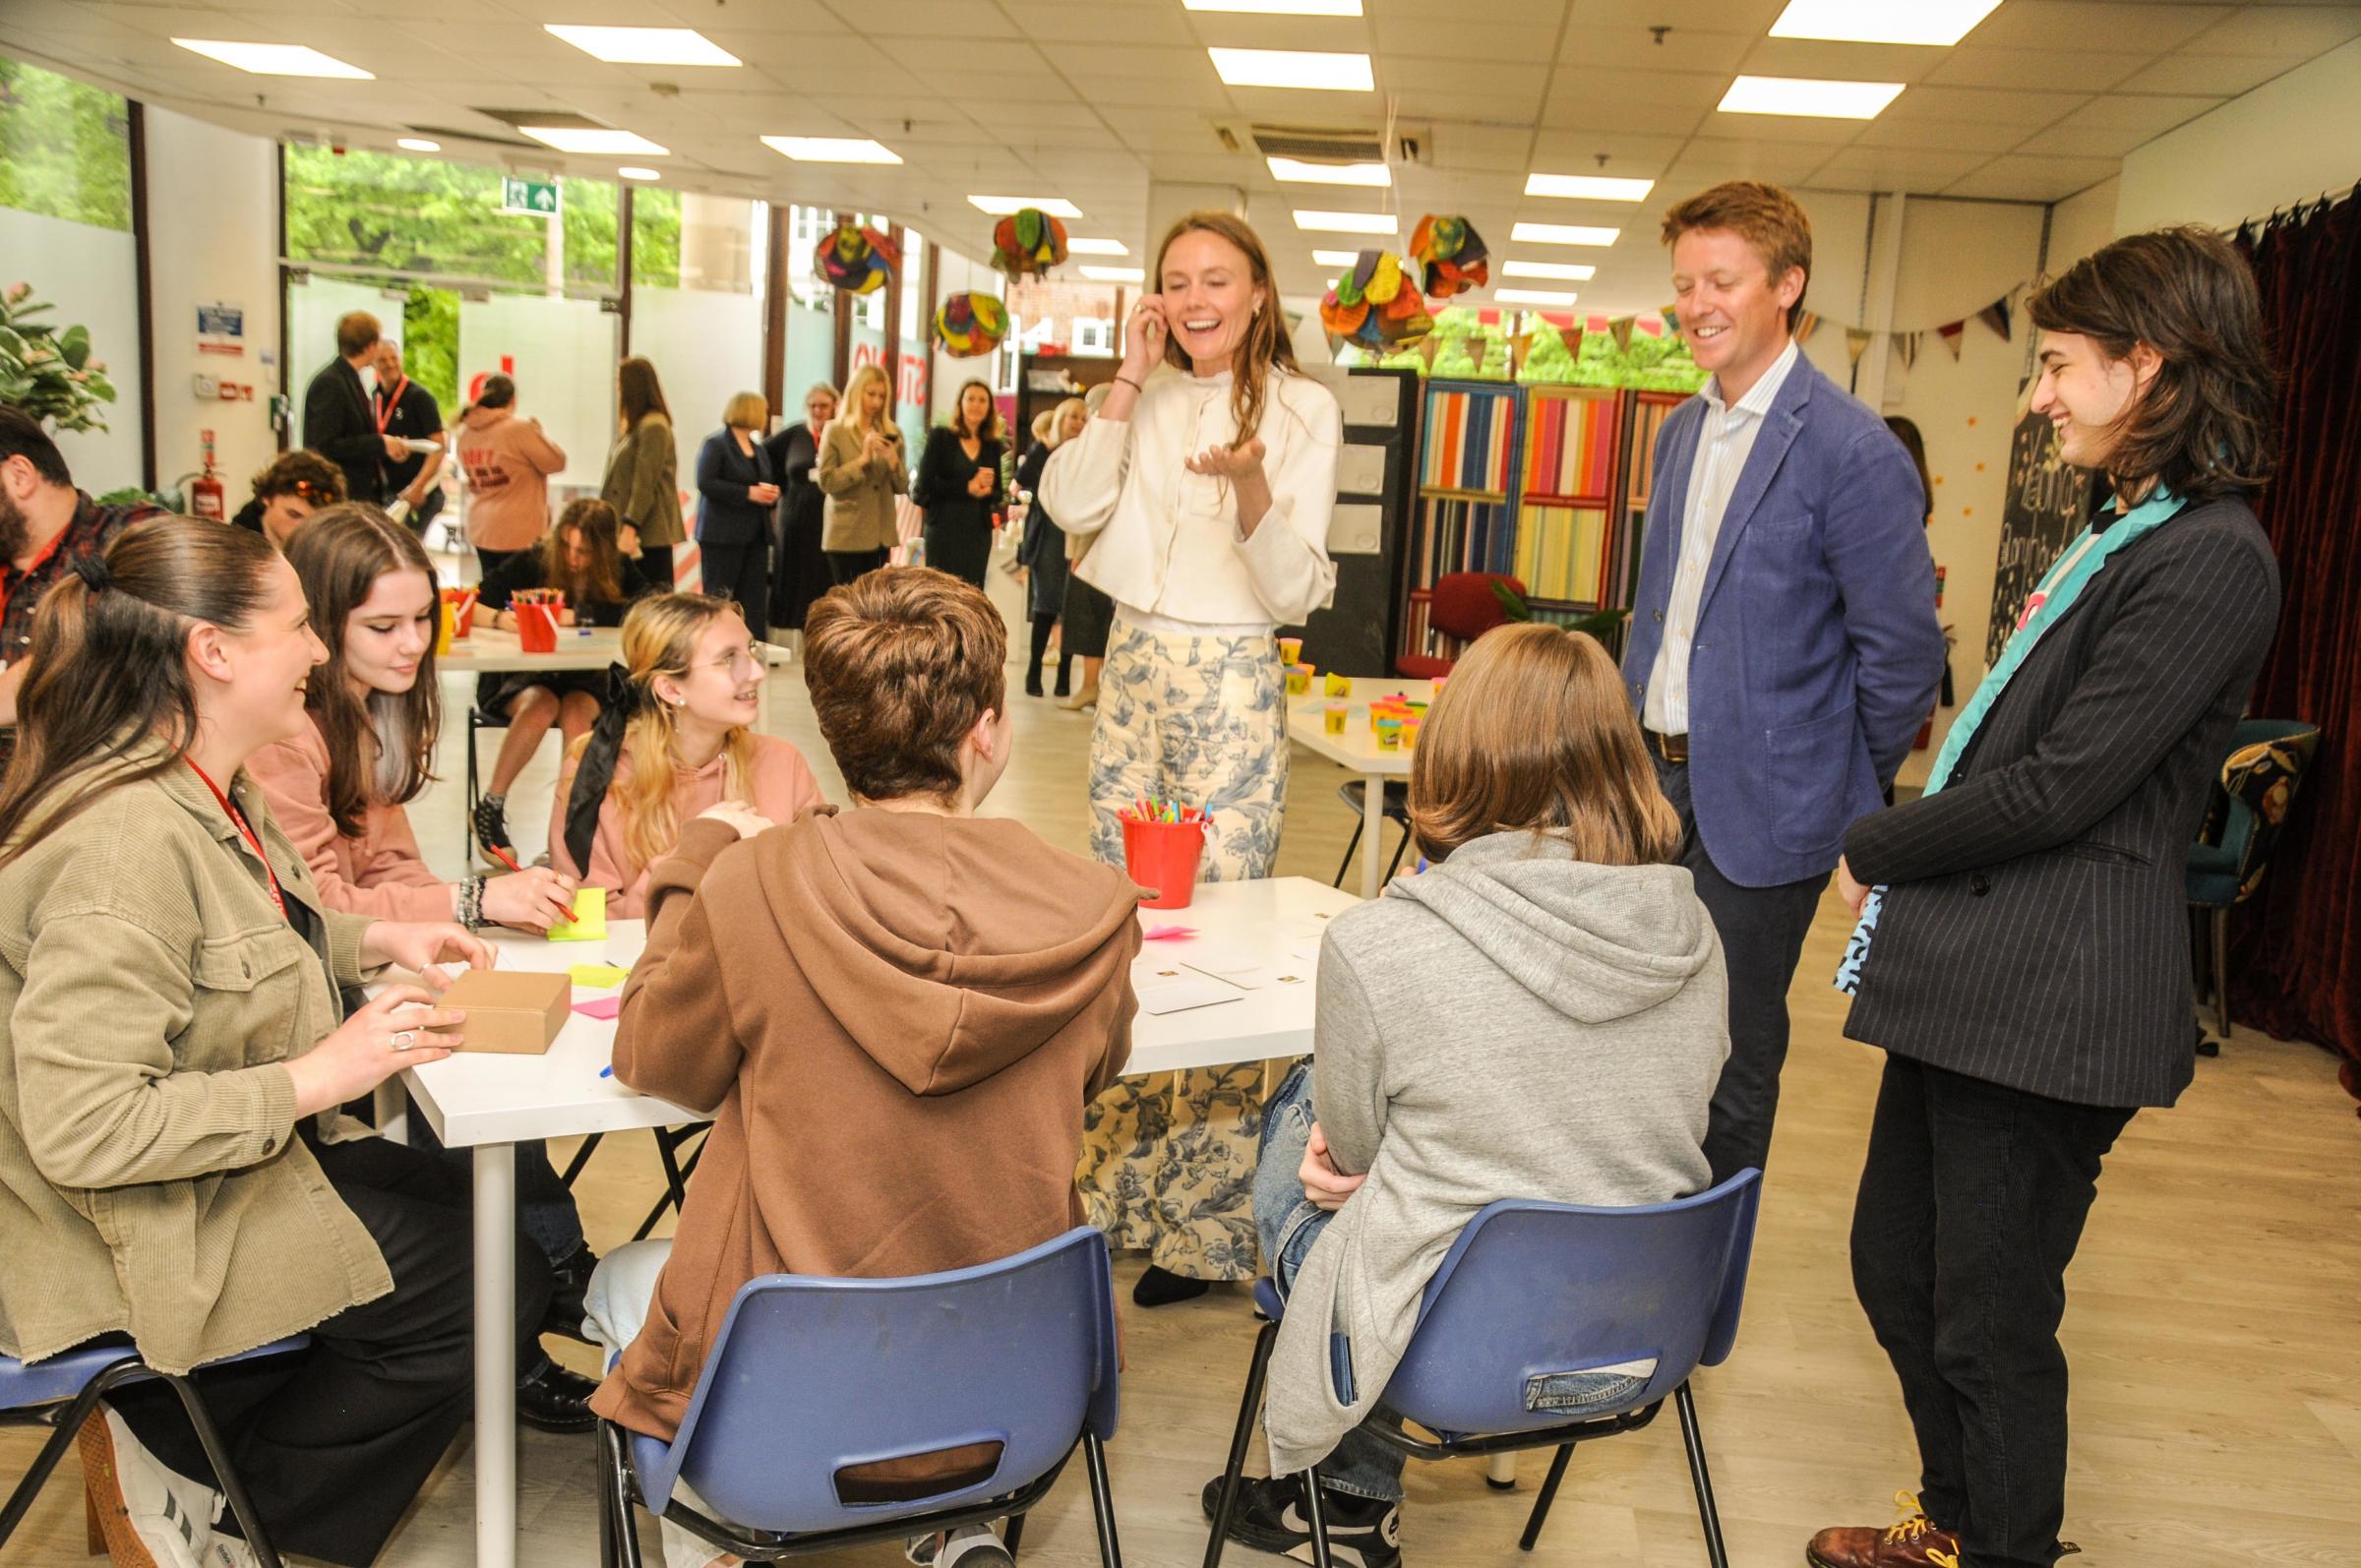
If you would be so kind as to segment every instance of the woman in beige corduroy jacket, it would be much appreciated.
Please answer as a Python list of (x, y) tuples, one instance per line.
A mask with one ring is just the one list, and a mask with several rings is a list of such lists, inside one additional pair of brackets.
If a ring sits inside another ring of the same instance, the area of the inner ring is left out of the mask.
[(899, 540), (897, 497), (909, 492), (909, 474), (902, 437), (889, 416), (886, 376), (881, 367), (869, 364), (855, 374), (844, 397), (844, 412), (822, 432), (815, 481), (825, 496), (821, 544), (834, 585), (842, 585), (882, 565)]
[(676, 583), (674, 549), (687, 538), (678, 480), (678, 453), (675, 434), (654, 367), (644, 357), (623, 359), (618, 372), (619, 437), (606, 465), (600, 496), (634, 532), (626, 536), (626, 552), (639, 561), (643, 575), (667, 591)]
[[(372, 1138), (335, 1109), (462, 1039), (463, 1013), (432, 1006), (425, 989), (397, 985), (344, 1018), (338, 992), (391, 963), (421, 972), (446, 959), (486, 965), (490, 950), (457, 925), (378, 921), (330, 911), (243, 766), (248, 754), (305, 724), (303, 685), (323, 659), (294, 572), (258, 534), (167, 515), (134, 525), (60, 581), (36, 614), (14, 769), (0, 789), (0, 1352), (33, 1362), (106, 1335), (126, 1336), (151, 1367), (174, 1374), (308, 1330), (308, 1350), (200, 1378), (261, 1520), (279, 1548), (349, 1565), (370, 1563), (464, 1419), (473, 1378), (467, 1184), (431, 1156)], [(119, 1561), (192, 1562), (207, 1549), (213, 1503), (193, 1432), (170, 1390), (151, 1382), (116, 1389), (81, 1438), (93, 1504)], [(537, 1325), (549, 1277), (536, 1249), (519, 1244), (519, 1293)]]

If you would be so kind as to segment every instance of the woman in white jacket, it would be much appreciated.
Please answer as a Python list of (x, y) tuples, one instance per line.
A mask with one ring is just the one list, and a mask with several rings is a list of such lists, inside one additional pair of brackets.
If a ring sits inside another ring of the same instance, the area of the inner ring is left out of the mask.
[[(1160, 246), (1153, 291), (1130, 314), (1124, 362), (1099, 414), (1050, 458), (1041, 500), (1068, 533), (1093, 540), (1074, 573), (1117, 602), (1090, 751), (1094, 853), (1108, 864), (1123, 864), (1120, 811), (1137, 798), (1170, 798), (1202, 809), (1212, 822), (1202, 874), (1209, 881), (1269, 875), (1280, 836), (1288, 768), (1285, 698), (1274, 632), (1301, 623), (1332, 594), (1336, 573), (1326, 551), (1343, 423), (1334, 395), (1295, 368), (1262, 242), (1242, 220), (1212, 211), (1181, 218)], [(1093, 1217), (1116, 1245), (1148, 1248), (1152, 1266), (1134, 1296), (1144, 1305), (1201, 1293), (1208, 1281), (1251, 1278), (1256, 1256), (1248, 1197), (1261, 1086), (1259, 1065), (1181, 1072), (1176, 1080), (1121, 1083), (1096, 1106), (1088, 1125), (1082, 1186)]]

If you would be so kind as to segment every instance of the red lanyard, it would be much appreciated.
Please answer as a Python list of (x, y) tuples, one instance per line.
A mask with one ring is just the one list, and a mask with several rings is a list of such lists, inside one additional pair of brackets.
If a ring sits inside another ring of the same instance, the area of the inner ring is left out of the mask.
[(376, 427), (380, 435), (384, 435), (393, 416), (397, 410), (400, 397), (408, 383), (405, 375), (389, 390), (381, 386), (375, 404)]
[(282, 920), (286, 918), (286, 907), (275, 873), (272, 868), (258, 835), (244, 814), (192, 758), (184, 755), (184, 759), (221, 806), (265, 869), (271, 897)]

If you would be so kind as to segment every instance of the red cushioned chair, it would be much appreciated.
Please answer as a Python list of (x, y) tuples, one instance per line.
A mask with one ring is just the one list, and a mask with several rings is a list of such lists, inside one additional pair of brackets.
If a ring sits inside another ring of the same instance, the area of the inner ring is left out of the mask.
[[(1494, 587), (1501, 584), (1520, 599), (1526, 598), (1526, 586), (1515, 576), (1485, 573), (1452, 573), (1440, 576), (1429, 591), (1426, 620), (1428, 632), (1463, 647), (1483, 633), (1511, 620)], [(1432, 679), (1449, 675), (1456, 661), (1456, 649), (1451, 658), (1406, 652), (1396, 659), (1396, 674), (1407, 679)]]

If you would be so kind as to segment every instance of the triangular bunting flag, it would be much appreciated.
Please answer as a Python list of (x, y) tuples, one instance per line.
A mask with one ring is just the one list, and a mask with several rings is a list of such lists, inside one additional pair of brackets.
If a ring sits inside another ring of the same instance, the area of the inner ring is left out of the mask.
[(1440, 345), (1440, 338), (1430, 332), (1419, 341), (1417, 348), (1427, 370), (1430, 374)]
[(1914, 366), (1922, 334), (1916, 332), (1893, 334), (1894, 347), (1907, 371)]
[(1816, 313), (1805, 311), (1798, 317), (1792, 334), (1793, 340), (1799, 344), (1805, 343), (1819, 325), (1821, 320)]
[(1558, 329), (1561, 340), (1569, 354), (1578, 358), (1586, 329), (1579, 326)]
[(1961, 359), (1965, 320), (1951, 323), (1938, 327), (1936, 331), (1943, 343), (1949, 350), (1955, 362)]
[(1521, 372), (1530, 354), (1536, 333), (1532, 329), (1509, 337), (1509, 350), (1510, 368), (1512, 379)]
[(1637, 319), (1629, 316), (1609, 320), (1609, 331), (1615, 341), (1619, 352), (1628, 352), (1631, 338)]
[(1846, 329), (1846, 332), (1847, 352), (1849, 361), (1856, 366), (1873, 339), (1873, 332), (1858, 329)]
[(1977, 319), (1997, 332), (2005, 340), (2012, 340), (2012, 295), (2005, 295), (1977, 313)]
[(1679, 323), (1677, 310), (1674, 306), (1668, 305), (1662, 308), (1662, 315), (1666, 332), (1677, 334), (1679, 331)]

